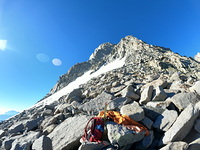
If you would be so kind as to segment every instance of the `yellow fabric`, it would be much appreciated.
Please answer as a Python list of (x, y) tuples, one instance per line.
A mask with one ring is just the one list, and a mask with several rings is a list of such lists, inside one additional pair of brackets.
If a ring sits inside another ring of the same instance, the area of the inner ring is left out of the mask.
[[(107, 111), (106, 113), (106, 117), (108, 117), (112, 119), (115, 123), (127, 126), (133, 125), (132, 126), (137, 132), (146, 131), (146, 134), (144, 135), (148, 136), (149, 134), (149, 133), (148, 129), (139, 123), (131, 119), (129, 116), (125, 115), (121, 115), (119, 112), (115, 111)], [(98, 115), (98, 117), (102, 117), (103, 119), (104, 115), (104, 111), (101, 111)]]

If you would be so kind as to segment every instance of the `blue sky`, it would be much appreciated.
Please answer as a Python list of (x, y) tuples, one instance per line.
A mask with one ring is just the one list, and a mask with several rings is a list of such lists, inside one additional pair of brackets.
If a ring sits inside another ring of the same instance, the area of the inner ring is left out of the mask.
[[(105, 42), (118, 43), (120, 39), (128, 35), (132, 35), (150, 44), (166, 47), (182, 55), (192, 57), (200, 51), (200, 2), (196, 0), (106, 0), (16, 0), (0, 0), (0, 43), (6, 44), (5, 48), (0, 45), (0, 113), (4, 110), (22, 110), (31, 106), (47, 94), (62, 74), (66, 73), (70, 67), (79, 62), (87, 61), (89, 57), (96, 47)], [(56, 58), (53, 62), (58, 62), (53, 64), (52, 60)]]

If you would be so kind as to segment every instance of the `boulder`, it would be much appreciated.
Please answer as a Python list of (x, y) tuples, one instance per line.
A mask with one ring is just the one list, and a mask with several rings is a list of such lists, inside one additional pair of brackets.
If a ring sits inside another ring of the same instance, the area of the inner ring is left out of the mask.
[(154, 122), (150, 119), (147, 117), (145, 117), (142, 121), (141, 119), (141, 123), (144, 125), (146, 126), (144, 127), (148, 127), (146, 128), (151, 129)]
[(188, 144), (185, 142), (180, 141), (178, 142), (172, 142), (168, 144), (159, 150), (188, 150)]
[(159, 115), (163, 113), (165, 109), (157, 107), (145, 106), (142, 107), (145, 113), (145, 116), (152, 120), (153, 121), (155, 121)]
[(41, 134), (46, 135), (47, 135), (51, 133), (57, 125), (56, 124), (52, 124), (43, 129), (43, 133)]
[(52, 144), (51, 140), (47, 137), (43, 135), (44, 136), (42, 136), (34, 141), (34, 142), (32, 146), (32, 150), (52, 150)]
[(111, 101), (110, 102), (108, 105), (107, 109), (110, 110), (119, 110), (123, 105), (123, 104), (127, 99), (123, 97), (118, 97), (120, 98), (116, 98)]
[(122, 90), (127, 86), (123, 85), (119, 85), (121, 86), (114, 87), (113, 86), (110, 90), (111, 93), (116, 93)]
[(20, 123), (15, 124), (8, 129), (8, 132), (11, 134), (15, 133), (22, 132), (24, 131), (24, 127), (23, 123), (19, 122)]
[(146, 104), (146, 106), (157, 108), (155, 107), (160, 108), (161, 108), (165, 109), (170, 106), (171, 102), (172, 101), (169, 101), (168, 99), (164, 101), (151, 101)]
[(148, 86), (145, 88), (144, 89), (141, 94), (141, 97), (139, 102), (142, 104), (145, 104), (151, 100), (153, 91), (153, 86), (151, 85), (152, 86)]
[(134, 146), (134, 149), (138, 150), (142, 150), (143, 149), (144, 150), (148, 148), (152, 143), (154, 138), (154, 132), (153, 131), (149, 131), (150, 134), (147, 136), (146, 136)]
[(85, 103), (81, 106), (79, 107), (79, 111), (80, 110), (92, 113), (93, 114), (98, 114), (100, 110), (101, 111), (104, 110), (105, 104), (106, 103), (110, 103), (113, 98), (113, 95), (109, 94), (105, 92), (102, 93), (95, 98), (91, 100), (90, 101)]
[(141, 140), (144, 138), (145, 132), (141, 132), (137, 133), (134, 131), (128, 129), (122, 125), (117, 124), (113, 122), (110, 121), (106, 123), (108, 138), (110, 142), (110, 143), (115, 144), (113, 143), (118, 143), (121, 148), (121, 146), (125, 146), (131, 144), (132, 144)]
[(0, 138), (1, 138), (5, 135), (5, 131), (4, 130), (0, 130)]
[(164, 101), (167, 97), (167, 95), (161, 86), (157, 86), (155, 89), (155, 92), (154, 90), (152, 101)]
[(79, 141), (81, 137), (84, 133), (84, 131), (86, 124), (91, 117), (92, 116), (81, 115), (77, 116), (71, 117), (67, 119), (56, 127), (47, 137), (49, 137), (52, 141), (52, 148), (55, 149), (78, 149), (79, 145), (80, 147), (80, 143)]
[(83, 142), (81, 145), (78, 149), (79, 150), (100, 150), (108, 145), (111, 145), (106, 141), (101, 142), (103, 143), (93, 142)]
[(45, 117), (46, 116), (52, 116), (53, 114), (53, 110), (51, 109), (46, 109), (42, 112), (41, 116)]
[(12, 146), (11, 150), (30, 150), (31, 148), (32, 143), (37, 139), (39, 138), (40, 133), (38, 132), (30, 131), (29, 133), (25, 134), (24, 135), (19, 137), (20, 138), (16, 138), (12, 144)]
[(167, 144), (171, 142), (178, 141), (179, 141), (183, 140), (190, 131), (192, 128), (194, 124), (194, 122), (198, 116), (199, 114), (199, 109), (193, 105), (191, 103), (190, 105), (186, 107), (183, 111), (178, 117), (177, 119), (169, 130), (165, 132), (164, 136), (161, 140), (161, 143), (159, 144)]
[(180, 93), (173, 96), (170, 101), (179, 109), (179, 111), (183, 110), (185, 108), (190, 104), (196, 104), (199, 100), (200, 102), (200, 100), (197, 95), (197, 94), (193, 92), (188, 92), (190, 93)]
[(167, 131), (172, 125), (175, 121), (177, 119), (178, 115), (177, 111), (173, 110), (169, 110), (167, 109), (160, 115), (159, 115), (153, 125), (153, 127), (163, 131)]
[(123, 98), (124, 97), (130, 98), (134, 100), (138, 100), (140, 97), (140, 96), (136, 94), (133, 90), (133, 87), (130, 85), (128, 86), (120, 92)]
[(26, 130), (28, 131), (37, 129), (39, 124), (40, 124), (43, 118), (41, 117), (38, 118), (34, 120), (29, 120), (24, 124), (26, 125), (24, 125)]
[[(74, 89), (73, 91), (69, 93), (65, 99), (65, 102), (67, 102), (71, 99), (72, 99), (76, 100), (80, 102), (82, 97), (83, 97), (82, 94), (82, 93), (81, 89)], [(71, 101), (72, 103), (72, 100)]]
[(70, 111), (71, 108), (69, 107), (72, 107), (70, 104), (66, 103), (62, 104), (61, 104), (57, 106), (55, 111), (54, 114), (62, 113), (66, 113)]
[(166, 88), (168, 86), (168, 82), (167, 81), (160, 78), (158, 79), (157, 79), (145, 85), (144, 87), (147, 86), (151, 86), (152, 85), (155, 89), (155, 87), (160, 86), (163, 88)]
[(128, 116), (135, 121), (141, 121), (145, 117), (143, 108), (140, 106), (139, 105), (137, 102), (133, 102), (135, 103), (125, 105), (121, 107), (120, 112), (122, 115), (126, 115)]

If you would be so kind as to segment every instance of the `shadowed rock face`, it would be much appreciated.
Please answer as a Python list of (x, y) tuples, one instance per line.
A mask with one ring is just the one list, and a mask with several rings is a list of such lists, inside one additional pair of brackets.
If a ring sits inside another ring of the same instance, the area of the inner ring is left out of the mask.
[[(200, 136), (199, 129), (200, 91), (199, 93), (200, 73), (200, 63), (188, 57), (183, 57), (178, 54), (174, 53), (169, 49), (158, 46), (150, 45), (132, 36), (127, 36), (117, 44), (106, 43), (99, 46), (90, 57), (88, 61), (76, 64), (65, 74), (61, 76), (57, 83), (46, 96), (47, 97), (64, 88), (79, 77), (81, 78), (84, 73), (91, 70), (91, 74), (96, 72), (103, 66), (105, 66), (117, 59), (125, 59), (124, 67), (117, 67), (92, 78), (89, 81), (82, 84), (76, 89), (72, 89), (70, 93), (66, 93), (59, 95), (59, 99), (53, 99), (51, 103), (39, 103), (33, 107), (26, 110), (7, 120), (0, 122), (0, 149), (52, 149), (71, 150), (75, 149), (84, 150), (94, 150), (105, 146), (120, 145), (120, 149), (130, 150), (134, 148), (141, 149), (167, 149), (181, 147), (185, 149), (194, 147), (198, 149), (200, 146), (199, 140)], [(104, 135), (105, 145), (94, 143), (80, 143), (80, 138), (84, 133), (84, 129), (88, 121), (92, 116), (96, 116), (100, 111), (104, 110), (106, 102), (108, 105), (108, 110), (118, 111), (123, 115), (127, 115), (148, 128), (150, 134), (146, 137), (143, 132), (134, 132), (123, 126), (115, 123), (111, 120), (105, 125), (107, 131)], [(46, 101), (44, 97), (40, 102)]]

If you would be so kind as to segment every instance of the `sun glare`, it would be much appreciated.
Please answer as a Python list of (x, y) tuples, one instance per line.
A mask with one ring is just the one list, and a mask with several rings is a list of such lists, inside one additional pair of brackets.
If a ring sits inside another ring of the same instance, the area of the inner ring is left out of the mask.
[(4, 51), (6, 48), (7, 40), (0, 40), (0, 50)]

